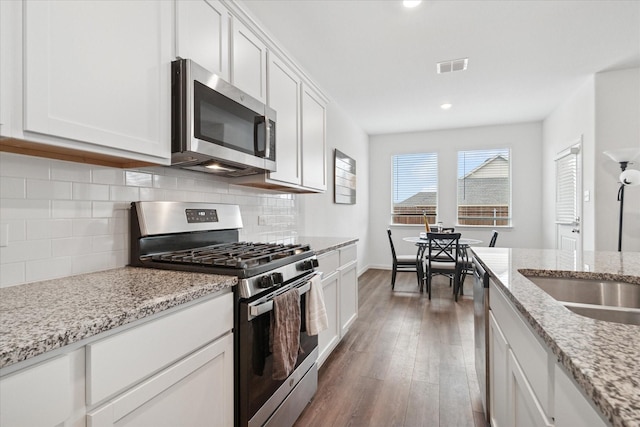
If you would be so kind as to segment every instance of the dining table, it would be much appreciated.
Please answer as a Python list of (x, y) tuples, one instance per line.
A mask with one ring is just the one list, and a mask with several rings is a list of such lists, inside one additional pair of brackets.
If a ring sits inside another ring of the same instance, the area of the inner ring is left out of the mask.
[[(462, 281), (463, 282), (463, 278), (470, 263), (468, 259), (468, 254), (467, 250), (470, 246), (482, 244), (482, 240), (461, 237), (458, 241), (459, 246), (461, 250), (463, 258)], [(429, 243), (426, 235), (424, 236), (414, 236), (404, 237), (403, 241), (414, 243), (418, 248), (416, 255), (416, 265), (420, 265)], [(424, 273), (419, 271), (418, 278), (420, 289), (422, 289), (422, 284)]]

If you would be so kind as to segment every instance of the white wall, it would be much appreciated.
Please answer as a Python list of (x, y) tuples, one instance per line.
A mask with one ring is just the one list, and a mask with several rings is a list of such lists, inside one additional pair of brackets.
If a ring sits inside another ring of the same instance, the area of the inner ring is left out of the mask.
[(590, 201), (582, 203), (582, 237), (584, 250), (593, 250), (595, 243), (595, 204), (598, 197), (594, 190), (594, 159), (595, 133), (594, 113), (595, 109), (594, 86), (594, 78), (590, 75), (576, 92), (555, 109), (543, 122), (542, 178), (543, 198), (543, 248), (556, 248), (555, 201), (555, 158), (557, 154), (572, 145), (582, 137), (583, 185), (583, 191), (590, 191)]
[[(590, 191), (590, 201), (583, 201), (583, 214), (582, 233), (584, 250), (613, 251), (617, 250), (619, 204), (617, 200), (619, 166), (605, 155), (603, 151), (618, 148), (640, 147), (640, 68), (599, 73), (588, 77), (578, 91), (556, 108), (543, 122), (543, 213), (544, 247), (555, 248), (554, 206), (555, 186), (554, 156), (582, 135), (583, 139), (583, 190)], [(640, 187), (627, 187), (625, 191), (625, 211), (624, 216), (623, 251), (640, 251)], [(639, 158), (631, 168), (640, 169)]]
[[(542, 130), (541, 122), (518, 124), (411, 133), (370, 136), (369, 177), (371, 191), (370, 234), (370, 263), (372, 267), (390, 268), (391, 258), (386, 231), (390, 224), (391, 200), (391, 158), (392, 154), (434, 151), (438, 152), (439, 172), (439, 186), (438, 203), (439, 217), (446, 226), (454, 226), (466, 237), (483, 240), (486, 246), (493, 227), (461, 227), (454, 224), (456, 218), (457, 164), (457, 150), (511, 147), (512, 165), (512, 194), (513, 228), (498, 228), (499, 234), (497, 246), (541, 248), (541, 181), (540, 177)], [(415, 248), (409, 243), (401, 241), (403, 237), (416, 235), (422, 230), (422, 226), (393, 226), (392, 230), (398, 253), (415, 253)]]
[[(334, 103), (329, 103), (327, 111), (327, 191), (322, 194), (308, 194), (299, 196), (300, 211), (305, 235), (312, 236), (345, 237), (355, 237), (359, 238), (358, 247), (358, 269), (361, 273), (366, 270), (368, 263), (369, 244), (368, 237), (369, 215), (369, 152), (369, 138), (365, 132), (344, 114), (340, 107)], [(339, 150), (356, 160), (356, 205), (334, 204), (334, 149)]]
[[(619, 185), (618, 177), (621, 171), (620, 166), (601, 152), (618, 148), (640, 148), (640, 68), (623, 70), (599, 73), (595, 75), (595, 131), (596, 135), (595, 150), (595, 187), (597, 196), (595, 232), (596, 236), (595, 250), (617, 250), (619, 207), (616, 198)], [(640, 186), (625, 188), (622, 251), (640, 251)], [(629, 168), (640, 169), (640, 157)]]

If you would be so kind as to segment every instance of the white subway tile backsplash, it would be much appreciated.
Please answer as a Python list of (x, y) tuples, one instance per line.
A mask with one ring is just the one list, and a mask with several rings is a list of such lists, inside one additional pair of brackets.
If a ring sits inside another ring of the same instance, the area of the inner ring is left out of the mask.
[(14, 219), (50, 218), (50, 200), (11, 199), (6, 199), (2, 198), (0, 201), (0, 216), (3, 220)]
[(153, 185), (155, 188), (170, 189), (177, 189), (177, 181), (178, 183), (177, 177), (159, 175), (155, 174), (153, 177)]
[(108, 185), (99, 184), (79, 183), (73, 183), (72, 193), (74, 200), (109, 200), (110, 194), (110, 190)]
[(58, 238), (71, 237), (73, 232), (72, 226), (73, 222), (71, 219), (46, 219), (42, 220), (30, 220), (26, 221), (26, 240), (32, 240), (45, 239)]
[(117, 186), (110, 186), (110, 200), (115, 201), (135, 201), (139, 200), (139, 190), (137, 187)]
[(52, 161), (51, 166), (51, 179), (53, 180), (79, 182), (91, 182), (91, 166), (86, 164), (61, 161)]
[(106, 252), (101, 253), (89, 254), (73, 257), (72, 262), (72, 274), (79, 274), (105, 270), (123, 266), (121, 265), (116, 265), (116, 261), (121, 258), (114, 253)]
[(3, 264), (25, 261), (49, 258), (51, 255), (51, 242), (48, 240), (25, 240), (23, 241), (10, 242), (9, 246), (4, 247), (0, 247), (0, 264), (5, 265)]
[(122, 169), (109, 168), (103, 167), (94, 167), (92, 170), (92, 182), (97, 184), (120, 185), (125, 185), (124, 172)]
[(26, 197), (29, 199), (68, 200), (72, 198), (72, 183), (60, 181), (38, 180), (28, 179), (26, 182)]
[(63, 201), (53, 200), (51, 203), (51, 216), (54, 218), (86, 218), (91, 217), (91, 201)]
[(50, 179), (50, 160), (42, 158), (3, 152), (0, 152), (0, 175), (4, 177), (16, 177), (40, 179)]
[(153, 187), (153, 174), (149, 173), (134, 171), (125, 171), (125, 185), (129, 186), (146, 187)]
[(108, 218), (92, 218), (88, 219), (79, 219), (73, 220), (72, 230), (73, 236), (93, 236), (104, 235), (109, 234), (111, 230)]
[(160, 201), (165, 200), (165, 190), (161, 189), (153, 188), (139, 188), (139, 200), (144, 201)]
[(7, 242), (11, 245), (11, 242), (22, 241), (26, 240), (26, 221), (22, 219), (5, 220), (3, 219), (0, 224), (8, 226), (8, 230), (2, 227), (0, 233), (8, 232), (8, 236), (5, 237)]
[(65, 277), (72, 274), (72, 257), (57, 257), (43, 260), (31, 261), (26, 262), (26, 281), (29, 282)]
[(6, 287), (24, 283), (26, 279), (25, 276), (25, 262), (17, 262), (15, 263), (9, 263), (5, 264), (3, 263), (0, 269), (0, 287)]
[(70, 256), (74, 256), (92, 253), (92, 238), (89, 236), (82, 236), (78, 237), (55, 239), (51, 240), (51, 248), (52, 256), (57, 257)]
[[(44, 159), (0, 152), (0, 175), (2, 179), (0, 189), (0, 215), (2, 222), (9, 224), (10, 245), (0, 249), (1, 261), (0, 286), (11, 286), (27, 282), (126, 266), (129, 262), (129, 212), (131, 202), (141, 200), (164, 200), (240, 204), (244, 225), (239, 238), (248, 241), (289, 242), (297, 233), (297, 200), (295, 195), (234, 185), (232, 180), (190, 171), (159, 166), (143, 168), (139, 170), (127, 170)], [(258, 225), (258, 215), (269, 216), (269, 225)]]
[(2, 177), (2, 180), (0, 182), (0, 198), (15, 198), (24, 199), (26, 196), (26, 181), (24, 178)]

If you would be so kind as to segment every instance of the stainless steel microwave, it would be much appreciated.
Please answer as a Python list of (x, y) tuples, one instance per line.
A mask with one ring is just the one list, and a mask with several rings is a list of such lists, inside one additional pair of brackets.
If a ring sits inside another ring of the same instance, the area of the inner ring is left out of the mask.
[(189, 59), (180, 59), (172, 62), (172, 166), (234, 177), (276, 170), (276, 112), (258, 100), (243, 92)]

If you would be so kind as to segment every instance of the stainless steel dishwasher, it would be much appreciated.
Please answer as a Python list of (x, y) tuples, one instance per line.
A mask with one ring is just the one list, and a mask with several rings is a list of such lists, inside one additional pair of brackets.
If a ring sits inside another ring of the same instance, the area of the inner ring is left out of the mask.
[(473, 287), (474, 307), (474, 336), (475, 358), (475, 367), (482, 400), (484, 408), (486, 425), (489, 425), (490, 416), (489, 411), (490, 406), (489, 397), (490, 383), (489, 378), (489, 350), (488, 346), (489, 340), (489, 276), (478, 259), (474, 255), (473, 259), (474, 271), (474, 283)]

